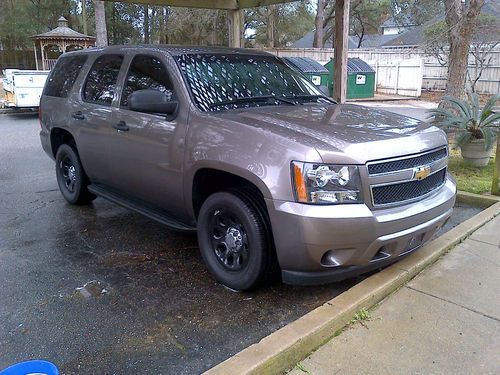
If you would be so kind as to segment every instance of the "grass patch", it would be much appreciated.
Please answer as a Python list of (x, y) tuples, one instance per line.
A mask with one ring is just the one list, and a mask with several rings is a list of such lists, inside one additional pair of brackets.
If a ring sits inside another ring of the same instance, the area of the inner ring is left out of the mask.
[(369, 320), (371, 317), (370, 313), (367, 309), (363, 307), (357, 312), (355, 314), (352, 320), (352, 322), (361, 322), (367, 320)]
[(487, 167), (475, 167), (465, 162), (461, 156), (459, 150), (450, 149), (449, 171), (456, 180), (458, 189), (467, 192), (479, 194), (489, 192), (491, 191), (492, 182), (494, 167), (494, 159), (491, 159)]
[(311, 374), (310, 373), (301, 362), (299, 362), (296, 364), (296, 368), (303, 372), (307, 374)]

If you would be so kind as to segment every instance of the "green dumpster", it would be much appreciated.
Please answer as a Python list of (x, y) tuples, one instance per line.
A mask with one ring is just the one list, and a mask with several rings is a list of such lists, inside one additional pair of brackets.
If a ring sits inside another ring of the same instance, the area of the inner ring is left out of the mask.
[(330, 74), (327, 68), (318, 62), (310, 58), (306, 57), (283, 57), (283, 59), (288, 65), (302, 73), (316, 86), (321, 86), (328, 87), (330, 82)]
[[(359, 58), (348, 58), (347, 87), (347, 99), (368, 98), (374, 96), (375, 88), (375, 70), (366, 62)], [(329, 83), (328, 85), (330, 96), (333, 96), (333, 85), (334, 63), (332, 58), (325, 66), (329, 72)]]

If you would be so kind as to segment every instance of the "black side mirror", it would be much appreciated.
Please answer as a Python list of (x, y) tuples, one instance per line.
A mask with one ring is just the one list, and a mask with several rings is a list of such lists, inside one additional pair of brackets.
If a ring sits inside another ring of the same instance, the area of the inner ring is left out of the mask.
[(178, 102), (169, 100), (165, 93), (157, 90), (149, 89), (145, 89), (136, 91), (129, 95), (128, 100), (128, 109), (139, 112), (154, 113), (158, 114), (173, 115), (176, 111), (178, 106)]

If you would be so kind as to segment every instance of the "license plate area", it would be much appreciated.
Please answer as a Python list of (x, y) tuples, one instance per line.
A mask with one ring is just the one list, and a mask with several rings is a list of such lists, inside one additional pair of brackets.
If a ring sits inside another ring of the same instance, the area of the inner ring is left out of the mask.
[(406, 247), (400, 255), (410, 252), (414, 250), (422, 245), (425, 234), (426, 233), (421, 233), (423, 234), (416, 235), (410, 238), (407, 243)]

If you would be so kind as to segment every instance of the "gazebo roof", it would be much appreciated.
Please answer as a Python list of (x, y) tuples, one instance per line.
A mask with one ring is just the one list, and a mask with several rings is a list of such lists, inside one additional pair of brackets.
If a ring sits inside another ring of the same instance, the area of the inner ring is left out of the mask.
[(54, 29), (44, 33), (33, 36), (32, 38), (36, 40), (45, 39), (51, 39), (51, 40), (55, 39), (78, 40), (82, 40), (95, 41), (95, 37), (83, 34), (76, 31), (68, 27), (68, 22), (62, 15), (58, 20), (58, 26)]
[[(120, 0), (120, 1), (130, 3), (138, 3), (150, 5), (170, 6), (177, 7), (184, 7), (199, 8), (214, 9), (237, 10), (247, 8), (271, 5), (274, 4), (292, 2), (298, 0)], [(104, 0), (107, 1), (117, 1), (119, 0)]]

